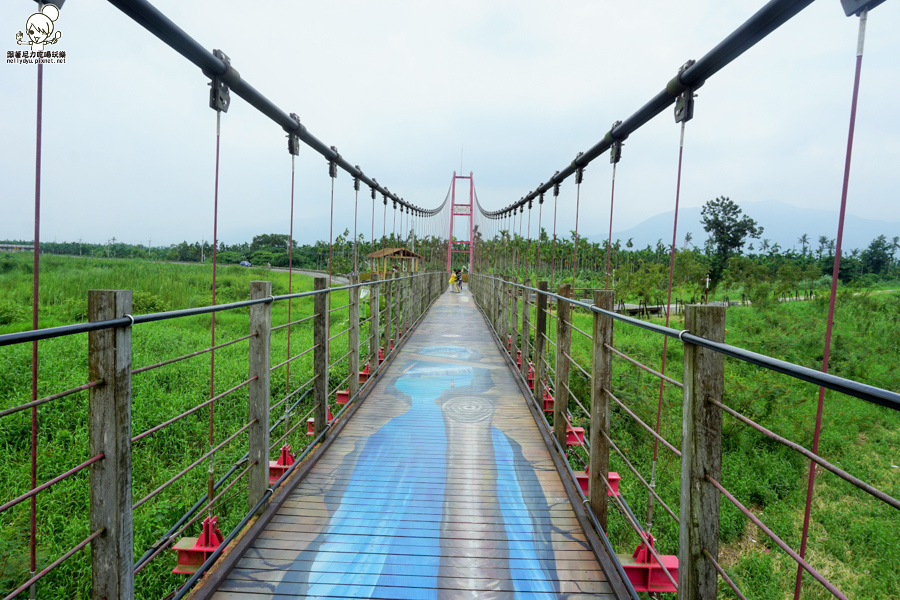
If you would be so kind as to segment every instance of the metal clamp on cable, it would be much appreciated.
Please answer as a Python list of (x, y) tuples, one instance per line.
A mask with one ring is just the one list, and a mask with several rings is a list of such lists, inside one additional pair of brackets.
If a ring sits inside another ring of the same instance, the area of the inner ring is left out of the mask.
[(331, 146), (331, 150), (335, 152), (335, 158), (329, 161), (329, 176), (332, 178), (336, 178), (337, 174), (337, 161), (341, 158), (335, 146)]
[(575, 178), (575, 184), (581, 184), (583, 180), (584, 167), (577, 166), (578, 157), (579, 159), (584, 153), (579, 151), (574, 162), (573, 160), (573, 164), (576, 165)]
[(676, 99), (674, 113), (676, 123), (687, 122), (693, 118), (694, 104), (694, 88), (700, 86), (685, 86), (681, 81), (682, 74), (695, 64), (695, 60), (689, 60), (680, 68), (677, 76), (673, 81), (677, 81), (678, 85), (681, 89), (681, 92)]
[(681, 330), (678, 335), (678, 339), (683, 343), (684, 343), (683, 336), (686, 333), (690, 333), (689, 330)]
[(135, 323), (135, 318), (130, 314), (124, 314), (123, 317), (126, 317), (130, 319), (130, 327), (133, 327)]
[(219, 49), (215, 49), (212, 54), (226, 65), (226, 69), (224, 73), (220, 75), (205, 74), (211, 77), (209, 103), (210, 108), (220, 112), (227, 112), (230, 104), (230, 91), (226, 81), (234, 78), (239, 79), (240, 77), (238, 73), (232, 69), (230, 58), (224, 52)]
[(610, 144), (610, 164), (616, 164), (621, 160), (623, 143), (625, 138), (614, 138), (613, 131), (622, 124), (622, 120), (618, 120), (614, 122), (606, 136)]
[(297, 132), (288, 131), (288, 147), (289, 153), (293, 156), (299, 155), (300, 141), (298, 133), (302, 127), (299, 116), (295, 113), (290, 113), (290, 118), (297, 123), (298, 127)]

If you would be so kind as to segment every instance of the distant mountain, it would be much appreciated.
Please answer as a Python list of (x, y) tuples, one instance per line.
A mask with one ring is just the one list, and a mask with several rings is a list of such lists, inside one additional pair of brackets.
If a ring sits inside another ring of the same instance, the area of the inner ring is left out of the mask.
[[(771, 245), (778, 243), (783, 251), (794, 247), (799, 252), (801, 247), (798, 240), (803, 234), (808, 234), (810, 249), (818, 248), (818, 238), (823, 235), (831, 239), (836, 238), (838, 218), (838, 212), (802, 208), (775, 201), (744, 203), (740, 205), (744, 213), (754, 219), (765, 228), (760, 240), (750, 240), (758, 253), (761, 239), (768, 239)], [(845, 252), (856, 248), (865, 249), (878, 235), (886, 235), (889, 239), (900, 234), (900, 222), (859, 218), (848, 214), (845, 219), (843, 246)], [(613, 240), (618, 239), (624, 244), (632, 237), (635, 248), (643, 248), (649, 245), (654, 246), (660, 238), (667, 247), (671, 242), (674, 211), (670, 211), (647, 219), (636, 226), (623, 231), (613, 232)], [(702, 248), (708, 235), (703, 229), (701, 222), (701, 207), (681, 209), (679, 216), (677, 244), (680, 249), (684, 246), (685, 233), (692, 232), (692, 245)], [(608, 237), (603, 234), (587, 236), (592, 242), (603, 242)]]

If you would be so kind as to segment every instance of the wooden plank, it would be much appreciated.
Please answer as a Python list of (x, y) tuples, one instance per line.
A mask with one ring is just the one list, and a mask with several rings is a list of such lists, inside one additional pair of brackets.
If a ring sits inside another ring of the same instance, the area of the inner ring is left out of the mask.
[[(524, 578), (506, 579), (482, 577), (471, 578), (409, 574), (381, 574), (373, 577), (373, 573), (339, 573), (318, 571), (313, 574), (315, 584), (337, 586), (370, 585), (370, 581), (377, 577), (378, 587), (414, 588), (441, 590), (465, 590), (489, 592), (513, 592), (537, 587), (535, 582), (545, 582), (544, 589), (560, 593), (567, 593), (571, 592), (597, 594), (611, 592), (608, 583), (604, 581), (567, 581), (554, 579), (541, 578)], [(296, 589), (301, 594), (305, 593), (302, 585), (296, 587), (284, 584), (307, 584), (311, 574), (294, 571), (283, 571), (240, 569), (234, 569), (233, 589), (240, 590), (265, 589), (268, 582), (277, 583), (279, 590), (286, 587)]]
[[(557, 568), (555, 561), (544, 561), (537, 570), (531, 562), (519, 560), (515, 566), (506, 567), (507, 561), (485, 560), (478, 566), (468, 566), (469, 561), (465, 561), (459, 566), (450, 566), (438, 559), (427, 557), (407, 557), (411, 558), (426, 558), (428, 564), (421, 564), (425, 561), (405, 561), (384, 564), (381, 572), (390, 575), (415, 575), (421, 573), (424, 567), (440, 567), (445, 576), (457, 578), (527, 579), (539, 580), (548, 578), (546, 570), (552, 570), (556, 581), (605, 581), (605, 575), (598, 569), (569, 570)], [(321, 560), (320, 556), (307, 560), (298, 560), (243, 558), (236, 568), (257, 571), (289, 571), (310, 572), (369, 573), (367, 563), (353, 562), (355, 555), (348, 555), (329, 561)], [(585, 565), (597, 565), (586, 561)]]
[[(272, 518), (272, 523), (301, 523), (309, 525), (326, 525), (331, 519), (331, 515), (326, 511), (291, 511), (283, 510)], [(534, 526), (553, 527), (560, 531), (581, 531), (581, 527), (575, 517), (537, 517), (532, 516), (531, 521)], [(405, 523), (411, 525), (423, 525), (429, 523), (439, 523), (444, 520), (444, 514), (436, 515), (417, 515), (405, 513), (395, 513), (391, 518), (398, 523)], [(493, 520), (483, 513), (479, 513), (464, 521), (472, 526), (483, 525), (501, 525), (505, 523), (503, 515), (498, 514)], [(360, 513), (347, 511), (346, 516), (342, 517), (341, 522), (347, 524), (360, 523), (370, 523), (376, 516), (384, 513)]]
[[(376, 537), (418, 537), (431, 539), (447, 537), (442, 530), (440, 522), (425, 523), (414, 527), (404, 527), (398, 522), (386, 523), (374, 520), (368, 523), (358, 524), (347, 524), (341, 519), (339, 523), (328, 529), (336, 535), (350, 535)], [(515, 539), (533, 540), (535, 536), (535, 528), (529, 523), (470, 524), (464, 521), (454, 525), (451, 539), (498, 540), (502, 541)], [(323, 526), (292, 523), (272, 522), (267, 528), (268, 532), (296, 533), (301, 534), (322, 534)], [(585, 536), (580, 529), (571, 528), (566, 531), (553, 530), (552, 535), (575, 541), (585, 541)]]
[[(400, 565), (425, 567), (443, 565), (449, 568), (491, 569), (497, 566), (497, 557), (478, 558), (426, 556), (397, 555), (379, 555), (385, 565)], [(505, 558), (504, 563), (515, 569), (527, 569), (536, 565), (543, 569), (550, 569), (578, 571), (587, 571), (603, 575), (595, 558), (577, 559), (564, 559), (557, 556), (549, 559), (529, 559)], [(279, 562), (284, 563), (296, 563), (303, 556), (292, 550), (260, 548), (249, 548), (242, 560), (257, 560), (266, 564)], [(351, 563), (357, 553), (346, 553), (324, 550), (317, 553), (315, 559), (303, 559), (316, 561), (326, 565), (337, 563)]]
[[(507, 592), (490, 593), (490, 600), (602, 600), (616, 598), (611, 594), (585, 594), (581, 593), (551, 594), (520, 592), (513, 593)], [(213, 600), (296, 600), (297, 596), (293, 594), (279, 594), (267, 592), (222, 591), (213, 596)], [(397, 595), (401, 593), (393, 588), (380, 589), (376, 595), (369, 593), (364, 597), (374, 600), (433, 600), (436, 594), (433, 590), (419, 590), (419, 595), (410, 597)], [(453, 600), (484, 600), (485, 596), (484, 592), (478, 591), (454, 591), (452, 595)], [(317, 594), (316, 598), (332, 600), (358, 600), (359, 595), (346, 596), (342, 595), (325, 595)], [(401, 589), (405, 594), (410, 592)]]
[[(497, 558), (499, 550), (506, 551), (508, 546), (494, 547), (449, 545), (437, 547), (407, 545), (403, 544), (402, 555), (419, 556), (486, 558)], [(310, 551), (317, 552), (322, 545), (322, 541), (298, 540), (284, 540), (259, 537), (254, 543), (252, 547), (286, 550), (297, 552)], [(552, 550), (536, 550), (531, 554), (537, 559), (549, 560), (554, 558), (580, 560), (596, 559), (593, 552), (576, 545), (572, 547)], [(329, 551), (361, 553), (360, 544), (343, 542), (329, 542), (328, 547)], [(394, 544), (384, 544), (378, 545), (368, 544), (363, 553), (386, 554), (399, 553)]]
[[(369, 547), (390, 546), (395, 543), (401, 543), (407, 548), (423, 547), (428, 548), (434, 547), (436, 538), (441, 548), (480, 549), (492, 549), (509, 550), (511, 535), (493, 536), (498, 539), (480, 538), (455, 538), (425, 535), (431, 531), (423, 530), (420, 535), (405, 536), (391, 533), (391, 528), (387, 527), (384, 534), (376, 534), (344, 532), (337, 528), (333, 529), (326, 533), (312, 533), (292, 531), (279, 531), (268, 528), (257, 540), (281, 541), (302, 544), (310, 542), (325, 543), (334, 543), (365, 544)], [(590, 549), (586, 542), (573, 539), (568, 534), (548, 533), (544, 535), (552, 542), (555, 549), (567, 550)], [(527, 538), (519, 541), (532, 541), (530, 532)]]

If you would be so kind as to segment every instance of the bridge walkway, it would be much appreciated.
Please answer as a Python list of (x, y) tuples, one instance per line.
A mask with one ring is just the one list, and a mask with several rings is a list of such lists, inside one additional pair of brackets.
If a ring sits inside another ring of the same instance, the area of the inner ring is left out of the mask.
[(545, 599), (626, 598), (623, 586), (587, 520), (570, 483), (568, 490), (558, 471), (562, 463), (549, 452), (545, 436), (467, 289), (461, 294), (444, 293), (400, 349), (392, 363), (319, 460), (279, 504), (264, 529), (242, 550), (225, 575), (213, 576), (216, 589), (198, 595), (216, 600), (286, 600), (290, 598), (370, 598), (416, 600), (436, 598)]

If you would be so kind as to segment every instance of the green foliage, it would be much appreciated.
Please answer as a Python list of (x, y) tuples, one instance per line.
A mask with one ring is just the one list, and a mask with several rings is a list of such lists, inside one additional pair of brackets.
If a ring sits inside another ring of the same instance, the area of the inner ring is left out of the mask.
[(702, 209), (701, 221), (706, 232), (710, 234), (710, 244), (712, 248), (712, 279), (718, 281), (727, 264), (728, 259), (735, 254), (739, 254), (748, 237), (758, 239), (763, 232), (763, 227), (757, 225), (756, 221), (747, 216), (743, 215), (741, 208), (727, 197), (721, 196), (707, 202)]
[[(816, 481), (808, 559), (851, 598), (895, 597), (900, 581), (900, 523), (893, 509), (820, 469)], [(722, 484), (795, 549), (799, 546), (809, 462), (800, 455), (725, 415), (723, 422)], [(900, 390), (900, 371), (895, 368), (900, 351), (900, 294), (845, 291), (838, 297), (830, 373), (887, 389)], [(900, 450), (900, 414), (885, 408), (828, 392), (825, 397), (820, 453), (828, 460), (897, 498), (900, 488), (895, 458)], [(726, 342), (814, 369), (820, 369), (828, 299), (825, 293), (814, 302), (772, 303), (772, 291), (768, 283), (758, 283), (754, 289), (760, 300), (751, 306), (728, 309)], [(726, 362), (725, 404), (780, 435), (810, 448), (817, 409), (817, 387), (728, 358)], [(722, 499), (720, 522), (720, 560), (749, 599), (789, 597), (797, 565), (727, 500)], [(623, 360), (613, 358), (612, 391), (647, 424), (655, 424), (660, 381)], [(612, 423), (613, 440), (645, 478), (652, 470), (653, 438), (613, 402)], [(616, 323), (615, 347), (654, 369), (659, 369), (663, 340), (656, 334)], [(656, 490), (677, 515), (680, 495), (679, 462), (660, 445)], [(678, 448), (681, 431), (681, 393), (668, 384), (663, 389), (660, 434)], [(617, 454), (612, 454), (611, 469), (622, 474), (622, 491), (635, 513), (644, 520), (648, 494)], [(658, 503), (654, 510), (653, 531), (660, 551), (671, 554), (677, 552), (678, 528)], [(639, 541), (620, 513), (611, 510), (609, 536), (617, 552), (631, 552)], [(576, 332), (572, 341), (572, 357), (584, 368), (590, 370), (591, 342)], [(679, 344), (669, 341), (666, 352), (666, 374), (680, 380), (683, 367)], [(589, 382), (576, 367), (570, 374), (571, 391), (586, 407), (590, 396)], [(803, 597), (830, 598), (814, 580), (805, 581)], [(576, 309), (573, 323), (583, 331), (591, 331), (592, 315)], [(582, 408), (572, 401), (568, 405), (576, 425), (590, 427)], [(574, 469), (583, 469), (584, 453), (579, 449), (569, 454)], [(735, 597), (720, 581), (719, 598)], [(684, 326), (677, 314), (669, 324), (678, 330)], [(552, 345), (548, 362), (555, 367)], [(552, 325), (547, 336), (556, 341)]]
[[(134, 314), (210, 304), (211, 269), (210, 265), (170, 264), (131, 260), (41, 255), (40, 327), (68, 324), (85, 318), (87, 290), (99, 288), (133, 289)], [(209, 354), (202, 355), (135, 375), (132, 381), (132, 432), (136, 435), (206, 401), (210, 389)], [(208, 448), (209, 412), (205, 407), (134, 444), (133, 499), (138, 500), (189, 465)], [(87, 392), (81, 392), (42, 405), (38, 410), (38, 480), (43, 482), (88, 460)], [(40, 570), (89, 535), (88, 476), (87, 469), (41, 493), (38, 500), (38, 566)], [(133, 366), (140, 367), (207, 348), (210, 344), (212, 316), (204, 315), (136, 326), (133, 332)], [(207, 489), (206, 461), (134, 513), (136, 556), (142, 555)], [(39, 343), (38, 394), (40, 398), (87, 382), (87, 335), (54, 338)], [(0, 419), (0, 445), (5, 457), (0, 473), (1, 504), (27, 491), (30, 485), (30, 412), (26, 410)], [(28, 269), (32, 255), (0, 255), (0, 334), (31, 328), (31, 278)], [(0, 515), (0, 589), (5, 593), (28, 579), (28, 501)], [(0, 410), (31, 401), (31, 344), (0, 347)], [(38, 598), (84, 598), (90, 595), (90, 551), (77, 553), (38, 584)], [(248, 298), (250, 280), (272, 279), (274, 294), (287, 293), (287, 274), (261, 269), (219, 265), (217, 302)], [(172, 573), (176, 553), (167, 549), (136, 577), (137, 597), (143, 600), (162, 598), (185, 581)], [(215, 390), (220, 393), (243, 382), (247, 376), (247, 341), (216, 350)], [(215, 439), (218, 444), (246, 424), (247, 388), (241, 388), (215, 403)], [(289, 387), (284, 366), (272, 373), (272, 404), (311, 378), (313, 352), (291, 362)], [(240, 309), (216, 314), (216, 340), (220, 343), (247, 335), (248, 310)], [(227, 532), (237, 524), (247, 508), (243, 482), (237, 483), (225, 504), (216, 509), (222, 531)], [(215, 454), (215, 474), (219, 477), (246, 452), (246, 437), (238, 437)], [(312, 346), (312, 320), (291, 327), (291, 355)], [(272, 355), (281, 361), (288, 357), (286, 328), (272, 334)], [(312, 299), (292, 300), (292, 321), (312, 315)], [(292, 425), (300, 423), (312, 405), (310, 396), (300, 394), (293, 400), (301, 400), (292, 415)], [(304, 425), (288, 436), (294, 452), (301, 451), (308, 443)], [(332, 362), (347, 353), (347, 336), (338, 336), (331, 344)], [(347, 310), (332, 313), (332, 336), (347, 328)], [(273, 304), (273, 325), (287, 322), (287, 302)], [(310, 291), (313, 279), (293, 274), (293, 292)], [(347, 361), (334, 366), (331, 376), (333, 386), (347, 378)], [(332, 306), (348, 304), (347, 292), (335, 292)], [(280, 424), (273, 434), (273, 442), (286, 433)], [(199, 523), (188, 529), (184, 535), (197, 535)], [(272, 415), (271, 426), (283, 413), (283, 408)], [(367, 340), (368, 332), (364, 325), (361, 337)]]

